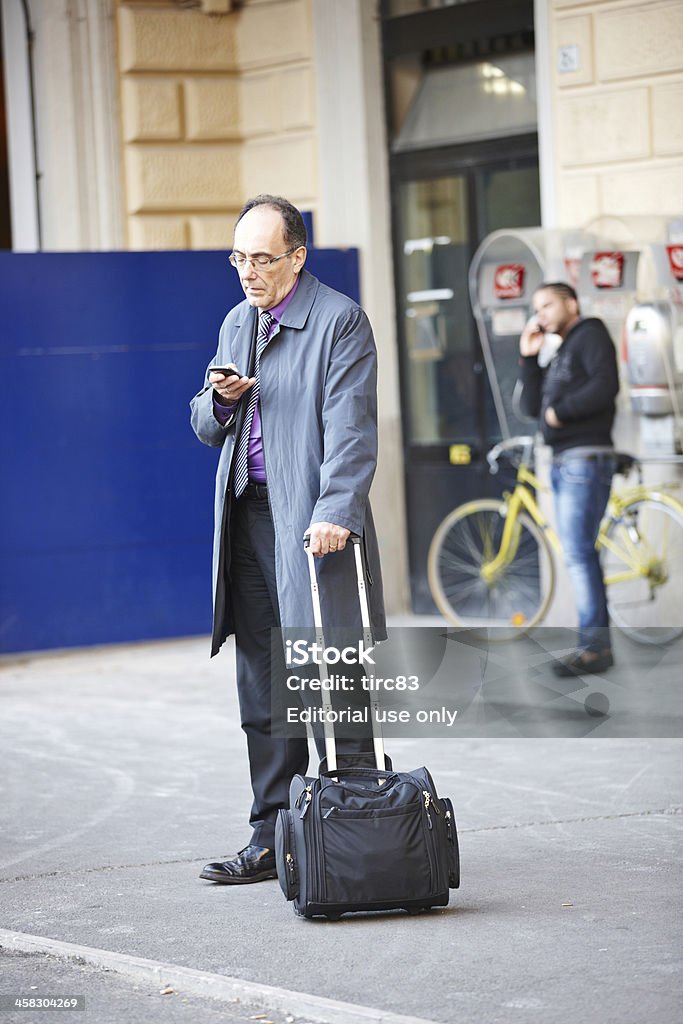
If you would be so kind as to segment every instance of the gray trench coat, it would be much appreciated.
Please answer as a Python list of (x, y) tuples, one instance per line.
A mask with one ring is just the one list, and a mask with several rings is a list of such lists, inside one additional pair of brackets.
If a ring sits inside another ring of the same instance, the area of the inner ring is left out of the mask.
[[(374, 639), (386, 637), (378, 547), (368, 497), (377, 459), (376, 388), (376, 349), (369, 321), (361, 308), (347, 297), (327, 287), (303, 269), (298, 288), (260, 359), (262, 436), (270, 505), (275, 533), (275, 560), (281, 626), (309, 629), (312, 625), (311, 597), (303, 537), (310, 524), (326, 520), (362, 536), (366, 555), (368, 591)], [(233, 629), (228, 581), (230, 570), (229, 532), (226, 528), (230, 507), (229, 483), (239, 412), (223, 427), (213, 416), (213, 393), (208, 383), (191, 401), (191, 426), (203, 444), (222, 448), (216, 476), (213, 572), (214, 588), (213, 655)], [(326, 624), (356, 630), (360, 625), (353, 553), (350, 543), (343, 551), (317, 560), (321, 598)], [(217, 354), (211, 365), (235, 364), (241, 373), (247, 373), (256, 310), (244, 301), (230, 311), (221, 326)]]

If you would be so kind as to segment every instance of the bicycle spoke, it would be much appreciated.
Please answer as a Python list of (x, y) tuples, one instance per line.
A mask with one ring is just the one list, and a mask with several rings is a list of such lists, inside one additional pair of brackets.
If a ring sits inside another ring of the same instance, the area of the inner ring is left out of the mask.
[(683, 511), (679, 513), (676, 506), (654, 499), (641, 499), (626, 508), (620, 518), (609, 524), (603, 544), (602, 558), (610, 613), (615, 623), (635, 639), (646, 642), (664, 643), (683, 633)]
[(470, 575), (480, 578), (480, 565), (475, 565), (461, 558), (451, 557), (442, 557), (441, 564), (445, 572), (452, 573), (460, 572), (466, 575)]
[[(501, 505), (493, 500), (484, 500), (474, 508), (470, 505), (455, 511), (441, 526), (430, 551), (429, 567), (430, 583), (437, 604), (447, 618), (461, 624), (505, 626), (514, 633), (536, 620), (546, 607), (549, 598), (547, 565), (550, 557), (546, 542), (533, 522), (523, 512), (514, 523), (511, 542), (507, 549), (501, 549), (505, 520)], [(488, 575), (482, 571), (488, 566)]]

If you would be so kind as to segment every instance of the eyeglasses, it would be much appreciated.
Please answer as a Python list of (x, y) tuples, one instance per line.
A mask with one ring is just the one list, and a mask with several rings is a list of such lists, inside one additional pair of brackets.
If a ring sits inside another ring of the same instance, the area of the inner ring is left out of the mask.
[(241, 252), (232, 252), (228, 258), (231, 265), (239, 270), (243, 269), (248, 262), (253, 268), (264, 269), (269, 268), (279, 260), (295, 252), (301, 246), (294, 246), (284, 253), (273, 257), (263, 254), (258, 254), (250, 258)]

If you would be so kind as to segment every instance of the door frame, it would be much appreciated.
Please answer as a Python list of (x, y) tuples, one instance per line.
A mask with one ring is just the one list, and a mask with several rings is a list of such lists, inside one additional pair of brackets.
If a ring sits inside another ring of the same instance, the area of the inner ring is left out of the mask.
[[(463, 175), (466, 183), (466, 210), (470, 238), (469, 251), (470, 263), (481, 240), (480, 199), (478, 192), (478, 176), (487, 171), (504, 169), (511, 170), (532, 165), (538, 167), (538, 135), (534, 132), (502, 139), (493, 139), (456, 145), (390, 154), (390, 187), (395, 300), (397, 323), (399, 382), (403, 424), (404, 468), (408, 466), (417, 449), (429, 460), (441, 456), (449, 446), (448, 441), (433, 445), (417, 445), (412, 442), (412, 412), (406, 380), (408, 371), (402, 308), (401, 270), (403, 255), (400, 236), (400, 213), (399, 190), (402, 185), (416, 181)], [(479, 443), (483, 448), (488, 443), (484, 402), (485, 374), (481, 349), (474, 319), (471, 314), (473, 344), (472, 357), (478, 392), (477, 412)]]
[[(482, 175), (488, 171), (534, 166), (538, 169), (538, 137), (536, 132), (502, 139), (493, 139), (390, 155), (390, 185), (396, 319), (398, 346), (399, 388), (403, 425), (403, 462), (407, 545), (412, 608), (417, 613), (434, 613), (425, 578), (427, 535), (438, 506), (443, 506), (436, 516), (438, 520), (448, 509), (444, 506), (452, 488), (457, 487), (460, 501), (484, 494), (498, 494), (506, 480), (494, 479), (484, 472), (483, 453), (490, 447), (487, 423), (486, 372), (479, 337), (471, 310), (472, 368), (476, 391), (476, 409), (473, 427), (476, 443), (472, 445), (472, 461), (470, 465), (454, 466), (449, 463), (450, 440), (432, 444), (413, 443), (413, 411), (411, 407), (408, 383), (409, 366), (403, 312), (403, 256), (401, 230), (400, 187), (409, 182), (462, 175), (465, 179), (470, 262), (481, 240), (481, 196), (478, 191)], [(428, 511), (422, 527), (415, 517), (415, 504), (411, 489), (417, 486), (419, 491), (425, 485), (434, 487), (434, 508)]]

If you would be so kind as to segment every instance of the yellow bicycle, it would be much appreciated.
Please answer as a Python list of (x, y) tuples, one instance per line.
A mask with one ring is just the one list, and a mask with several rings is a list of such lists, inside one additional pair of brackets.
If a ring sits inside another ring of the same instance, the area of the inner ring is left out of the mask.
[[(428, 580), (435, 603), (446, 619), (460, 627), (497, 627), (498, 639), (525, 633), (542, 622), (553, 598), (556, 577), (555, 556), (561, 555), (560, 540), (539, 509), (534, 492), (545, 489), (531, 469), (534, 441), (532, 437), (513, 437), (497, 445), (486, 455), (492, 472), (497, 472), (499, 458), (506, 452), (517, 464), (516, 487), (499, 499), (478, 499), (457, 507), (441, 522), (432, 540), (428, 557)], [(625, 476), (636, 469), (639, 483), (625, 490), (612, 492), (595, 546), (600, 550), (611, 620), (634, 640), (645, 643), (667, 643), (683, 634), (683, 505), (670, 493), (678, 484), (643, 485), (640, 462), (631, 456), (617, 453), (618, 473)]]

